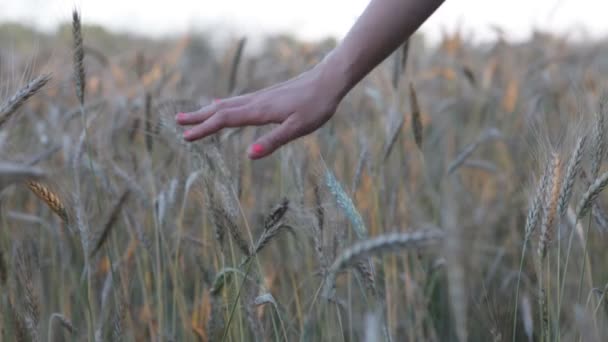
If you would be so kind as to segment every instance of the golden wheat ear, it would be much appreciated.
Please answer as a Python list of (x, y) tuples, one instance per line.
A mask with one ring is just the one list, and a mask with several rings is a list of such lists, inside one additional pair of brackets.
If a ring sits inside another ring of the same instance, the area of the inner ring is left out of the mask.
[(66, 223), (70, 222), (69, 221), (68, 213), (60, 197), (52, 190), (44, 184), (34, 180), (28, 180), (26, 183), (27, 187), (40, 199), (47, 204), (50, 209)]

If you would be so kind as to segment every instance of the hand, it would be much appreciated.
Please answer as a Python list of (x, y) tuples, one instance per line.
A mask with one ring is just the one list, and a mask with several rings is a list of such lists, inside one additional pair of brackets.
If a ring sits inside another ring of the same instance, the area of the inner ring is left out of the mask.
[(176, 119), (179, 125), (194, 125), (190, 129), (184, 132), (184, 140), (193, 141), (209, 136), (227, 127), (256, 126), (271, 124), (279, 124), (279, 126), (260, 138), (249, 147), (248, 156), (252, 159), (258, 159), (268, 156), (280, 147), (298, 138), (311, 133), (320, 127), (332, 117), (343, 95), (333, 84), (337, 83), (322, 74), (321, 67), (317, 66), (295, 78), (280, 84), (249, 94), (221, 100), (217, 100), (195, 112), (177, 114)]

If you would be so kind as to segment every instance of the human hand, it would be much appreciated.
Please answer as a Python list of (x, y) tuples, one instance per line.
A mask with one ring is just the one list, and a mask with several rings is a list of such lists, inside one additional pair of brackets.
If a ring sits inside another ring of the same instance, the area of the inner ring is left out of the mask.
[(268, 156), (280, 147), (298, 138), (311, 133), (320, 127), (332, 117), (343, 95), (338, 86), (337, 82), (323, 72), (319, 65), (295, 78), (279, 84), (256, 92), (222, 100), (217, 100), (195, 112), (177, 114), (176, 118), (177, 124), (194, 126), (184, 132), (184, 139), (191, 142), (208, 136), (228, 127), (257, 126), (271, 124), (280, 124), (276, 128), (258, 139), (249, 147), (248, 156), (252, 159), (258, 159)]

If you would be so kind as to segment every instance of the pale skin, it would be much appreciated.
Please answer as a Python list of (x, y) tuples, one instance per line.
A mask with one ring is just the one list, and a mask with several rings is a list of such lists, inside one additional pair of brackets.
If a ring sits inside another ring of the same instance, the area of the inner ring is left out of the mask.
[(422, 23), (442, 4), (444, 0), (372, 0), (341, 43), (316, 66), (292, 79), (252, 93), (216, 101), (194, 112), (177, 114), (176, 119), (179, 125), (192, 126), (184, 132), (184, 140), (195, 141), (216, 133), (225, 128), (274, 124), (279, 125), (255, 141), (248, 149), (248, 158), (259, 159), (268, 156), (285, 144), (315, 131), (328, 121), (334, 114), (339, 104), (346, 94), (372, 70), (415, 32)]

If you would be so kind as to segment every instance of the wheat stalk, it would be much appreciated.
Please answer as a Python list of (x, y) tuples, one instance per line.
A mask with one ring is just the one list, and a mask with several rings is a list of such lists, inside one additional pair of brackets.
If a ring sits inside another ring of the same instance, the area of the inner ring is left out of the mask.
[(104, 227), (100, 236), (92, 251), (90, 253), (90, 258), (92, 258), (102, 247), (107, 240), (113, 227), (118, 219), (119, 215), (124, 204), (128, 198), (130, 193), (130, 189), (126, 189), (123, 193), (118, 200), (114, 205), (106, 222), (103, 227)]

